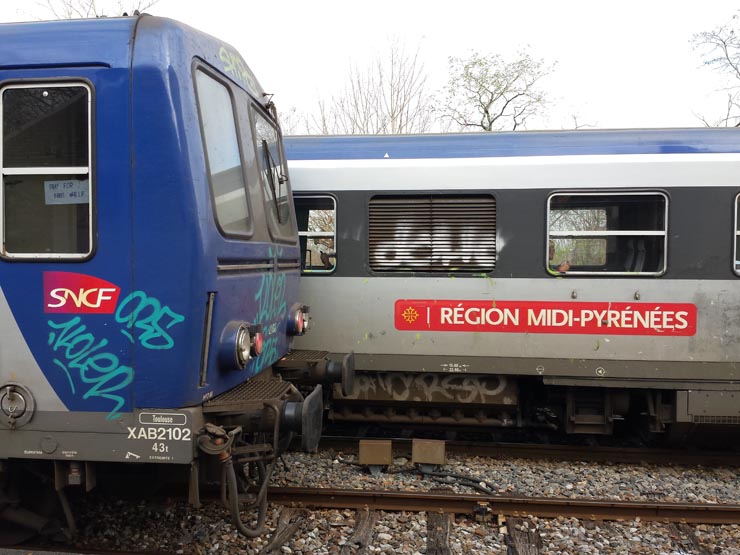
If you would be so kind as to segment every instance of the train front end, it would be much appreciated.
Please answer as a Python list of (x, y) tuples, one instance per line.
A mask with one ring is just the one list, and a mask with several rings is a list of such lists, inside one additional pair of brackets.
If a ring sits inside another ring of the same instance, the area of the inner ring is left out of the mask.
[[(315, 450), (321, 430), (322, 387), (301, 391), (271, 369), (289, 351), (293, 337), (306, 332), (307, 308), (298, 301), (299, 249), (293, 208), (275, 112), (241, 57), (228, 44), (171, 20), (144, 16), (108, 19), (0, 25), (0, 114), (2, 191), (0, 195), (0, 411), (0, 516), (37, 531), (49, 524), (26, 511), (28, 496), (10, 492), (29, 468), (48, 475), (63, 501), (66, 486), (95, 487), (101, 462), (173, 464), (190, 480), (190, 500), (197, 504), (199, 478), (212, 467), (225, 477), (235, 525), (248, 536), (261, 533), (266, 505), (266, 486), (272, 466), (293, 433), (301, 433), (306, 450)], [(256, 528), (242, 525), (236, 474), (255, 482), (260, 492), (247, 504), (259, 512)], [(67, 510), (69, 530), (75, 525)]]

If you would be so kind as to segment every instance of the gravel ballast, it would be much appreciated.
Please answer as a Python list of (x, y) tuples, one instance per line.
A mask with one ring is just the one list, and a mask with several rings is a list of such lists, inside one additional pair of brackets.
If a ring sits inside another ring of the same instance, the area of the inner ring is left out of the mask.
[[(625, 500), (637, 500), (715, 503), (740, 503), (740, 480), (734, 469), (645, 464), (639, 465), (607, 464), (450, 456), (443, 471), (472, 477), (493, 490), (493, 494)], [(198, 511), (184, 503), (167, 500), (126, 502), (93, 495), (78, 503), (79, 546), (206, 555), (219, 553), (245, 555), (264, 553), (280, 517), (281, 506), (269, 505), (266, 536), (249, 540), (239, 535), (230, 522), (230, 515), (219, 503), (209, 501)], [(700, 553), (692, 542), (710, 554), (740, 555), (740, 526), (691, 525), (693, 540), (669, 524), (636, 521), (602, 522), (566, 518), (548, 519), (524, 516), (513, 524), (517, 531), (539, 538), (539, 553), (565, 555), (588, 554), (630, 554), (681, 555)], [(425, 491), (440, 487), (440, 482), (416, 473), (405, 458), (396, 458), (390, 472), (374, 476), (355, 464), (354, 454), (328, 450), (318, 454), (286, 453), (285, 465), (277, 464), (272, 486), (320, 487)], [(274, 552), (286, 555), (331, 554), (351, 555), (358, 552), (358, 547), (350, 543), (358, 513), (352, 510), (308, 510), (293, 538)], [(379, 512), (365, 554), (427, 554), (427, 513)], [(512, 539), (505, 524), (496, 521), (480, 522), (458, 514), (450, 528), (449, 545), (453, 554), (482, 553), (505, 554)], [(476, 493), (471, 489), (453, 481), (443, 486), (460, 493)]]

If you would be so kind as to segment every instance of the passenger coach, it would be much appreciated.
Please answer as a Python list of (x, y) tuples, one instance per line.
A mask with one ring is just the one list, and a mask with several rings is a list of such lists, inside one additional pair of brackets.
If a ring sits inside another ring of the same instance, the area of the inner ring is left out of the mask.
[(509, 427), (540, 426), (576, 433), (612, 434), (615, 422), (627, 419), (646, 430), (659, 433), (677, 424), (740, 424), (740, 267), (738, 210), (740, 187), (740, 131), (733, 129), (679, 129), (380, 136), (290, 137), (285, 142), (295, 192), (303, 267), (302, 297), (312, 306), (317, 322), (311, 335), (300, 340), (303, 349), (329, 343), (337, 354), (355, 350), (358, 379), (356, 392), (348, 397), (335, 390), (332, 417), (338, 420), (435, 423)]

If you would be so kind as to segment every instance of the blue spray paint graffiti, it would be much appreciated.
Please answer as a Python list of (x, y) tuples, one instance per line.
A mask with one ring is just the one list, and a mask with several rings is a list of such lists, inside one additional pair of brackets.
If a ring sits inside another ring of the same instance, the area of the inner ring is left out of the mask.
[[(121, 416), (120, 410), (125, 405), (124, 390), (133, 382), (133, 369), (120, 363), (118, 356), (104, 349), (109, 343), (107, 338), (98, 339), (82, 324), (79, 316), (65, 322), (47, 321), (50, 329), (48, 344), (58, 356), (51, 361), (64, 372), (74, 395), (82, 394), (83, 399), (99, 398), (108, 399), (115, 404), (106, 419), (116, 419)], [(133, 343), (137, 342), (144, 348), (155, 350), (170, 350), (176, 342), (167, 330), (184, 321), (185, 317), (175, 312), (155, 298), (150, 297), (141, 291), (135, 291), (127, 296), (119, 305), (115, 313), (115, 321), (126, 326), (119, 331)], [(76, 381), (83, 383), (83, 391), (77, 392)]]
[(126, 400), (116, 392), (124, 390), (133, 380), (133, 368), (120, 364), (118, 357), (114, 353), (102, 351), (108, 344), (108, 339), (97, 340), (93, 334), (86, 331), (86, 326), (80, 323), (80, 317), (75, 317), (68, 321), (59, 323), (49, 320), (48, 324), (53, 331), (49, 334), (48, 345), (60, 356), (52, 361), (65, 372), (73, 393), (77, 394), (71, 371), (77, 371), (81, 382), (87, 386), (87, 390), (83, 393), (83, 399), (98, 397), (112, 400), (116, 404), (105, 418), (115, 419), (120, 417), (120, 410)]
[(174, 339), (165, 331), (175, 325), (184, 321), (185, 317), (172, 311), (167, 305), (163, 306), (157, 298), (150, 297), (141, 291), (135, 291), (127, 296), (119, 305), (114, 317), (118, 323), (125, 324), (127, 329), (121, 331), (132, 343), (136, 342), (133, 334), (138, 333), (136, 337), (143, 347), (156, 350), (171, 349), (174, 345)]
[(263, 333), (265, 337), (263, 349), (257, 363), (257, 371), (261, 370), (273, 361), (277, 359), (278, 325), (279, 320), (283, 318), (286, 310), (285, 291), (285, 275), (265, 274), (261, 276), (261, 284), (255, 298), (259, 303), (258, 322), (263, 323)]
[(278, 328), (280, 321), (284, 319), (287, 305), (285, 297), (286, 281), (284, 273), (278, 274), (269, 273), (261, 275), (261, 283), (255, 297), (259, 304), (257, 316), (257, 321), (263, 325), (264, 343), (263, 349), (257, 361), (257, 373), (278, 358)]

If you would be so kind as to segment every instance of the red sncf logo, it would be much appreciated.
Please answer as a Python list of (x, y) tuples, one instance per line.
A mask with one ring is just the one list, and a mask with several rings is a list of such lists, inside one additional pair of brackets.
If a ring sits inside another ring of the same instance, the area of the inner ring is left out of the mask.
[(115, 311), (120, 290), (118, 286), (102, 279), (88, 275), (68, 272), (44, 272), (43, 280), (44, 286), (44, 313), (104, 313), (109, 314)]

